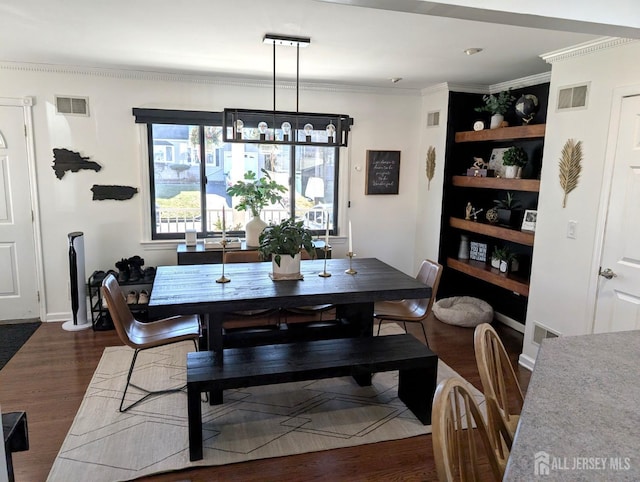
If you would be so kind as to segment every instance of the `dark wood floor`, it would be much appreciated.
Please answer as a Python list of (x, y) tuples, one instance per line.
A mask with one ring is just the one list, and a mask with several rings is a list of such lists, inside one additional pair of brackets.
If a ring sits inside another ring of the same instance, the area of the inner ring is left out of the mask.
[[(13, 454), (16, 482), (33, 482), (44, 481), (78, 409), (89, 382), (105, 347), (121, 345), (114, 331), (96, 332), (89, 330), (78, 332), (65, 332), (58, 323), (44, 323), (21, 349), (0, 372), (0, 403), (3, 412), (23, 410), (27, 412), (29, 428), (30, 451)], [(268, 480), (350, 480), (385, 480), (422, 481), (437, 480), (430, 435), (407, 439), (314, 453), (193, 470), (161, 475), (143, 479), (155, 481)], [(473, 349), (473, 329), (455, 327), (441, 323), (435, 319), (429, 319), (426, 324), (431, 349), (444, 361), (481, 390)], [(516, 368), (523, 390), (527, 389), (530, 373), (517, 365), (517, 358), (521, 351), (522, 335), (498, 323), (496, 326)], [(410, 331), (421, 339), (422, 335), (419, 326), (410, 326)]]

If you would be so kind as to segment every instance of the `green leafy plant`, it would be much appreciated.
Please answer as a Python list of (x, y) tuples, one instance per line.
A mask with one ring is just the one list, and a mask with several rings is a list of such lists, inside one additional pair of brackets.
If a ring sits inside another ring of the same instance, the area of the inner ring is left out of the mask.
[(500, 200), (494, 200), (497, 209), (506, 209), (508, 210), (517, 209), (521, 207), (520, 201), (516, 200), (511, 192), (507, 192), (505, 198)]
[(513, 146), (508, 149), (504, 152), (502, 160), (504, 166), (511, 166), (524, 167), (528, 161), (528, 157), (526, 153), (523, 148), (517, 146)]
[(240, 197), (240, 202), (236, 205), (236, 209), (240, 211), (246, 210), (251, 212), (254, 217), (259, 215), (266, 205), (278, 203), (282, 204), (283, 198), (282, 193), (286, 192), (287, 188), (273, 180), (265, 169), (262, 169), (263, 177), (257, 179), (256, 174), (252, 171), (247, 171), (244, 176), (244, 181), (237, 181), (234, 185), (227, 188), (227, 193), (232, 196), (236, 196)]
[(281, 255), (290, 255), (292, 258), (304, 248), (311, 257), (315, 257), (315, 250), (311, 231), (304, 227), (304, 222), (300, 221), (296, 222), (293, 218), (284, 220), (278, 225), (271, 224), (265, 228), (259, 237), (259, 246), (258, 250), (262, 259), (268, 259), (273, 255), (273, 259), (280, 267)]
[(513, 254), (508, 247), (501, 247), (495, 246), (492, 255), (492, 259), (496, 259), (501, 261), (505, 261), (509, 263), (515, 258), (514, 252)]
[(515, 101), (515, 97), (511, 95), (510, 90), (500, 92), (497, 96), (493, 94), (487, 95), (483, 95), (484, 106), (475, 108), (475, 112), (488, 112), (492, 114), (497, 114), (504, 115)]

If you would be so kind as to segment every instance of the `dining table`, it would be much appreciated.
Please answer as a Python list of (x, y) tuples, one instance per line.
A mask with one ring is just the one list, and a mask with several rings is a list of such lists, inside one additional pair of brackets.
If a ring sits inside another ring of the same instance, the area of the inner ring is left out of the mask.
[(640, 371), (638, 364), (640, 357), (640, 330), (632, 331), (549, 338), (542, 341), (530, 381), (504, 476), (505, 481), (539, 480), (570, 481), (593, 480), (612, 481), (623, 480), (640, 481)]
[[(345, 322), (351, 336), (372, 336), (374, 304), (378, 301), (425, 298), (431, 297), (431, 288), (413, 277), (376, 258), (355, 258), (351, 259), (318, 259), (301, 261), (301, 280), (274, 280), (270, 277), (272, 262), (158, 266), (148, 306), (149, 315), (153, 317), (194, 314), (201, 314), (207, 333), (207, 349), (215, 353), (216, 361), (220, 363), (224, 362), (223, 337), (223, 324), (232, 312), (262, 309), (277, 309), (326, 304), (336, 305), (336, 318)], [(228, 282), (218, 282), (222, 276), (223, 270)], [(355, 274), (346, 272), (351, 269)]]

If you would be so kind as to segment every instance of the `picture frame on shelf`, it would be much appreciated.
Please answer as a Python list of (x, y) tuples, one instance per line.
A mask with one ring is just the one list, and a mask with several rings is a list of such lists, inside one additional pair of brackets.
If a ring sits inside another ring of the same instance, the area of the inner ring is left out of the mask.
[(505, 167), (503, 164), (503, 158), (504, 154), (511, 146), (507, 147), (493, 149), (489, 159), (488, 165), (489, 169), (493, 170), (495, 177), (504, 177), (505, 171)]
[(537, 210), (529, 210), (525, 210), (521, 230), (524, 231), (528, 231), (535, 232), (536, 225), (537, 219)]

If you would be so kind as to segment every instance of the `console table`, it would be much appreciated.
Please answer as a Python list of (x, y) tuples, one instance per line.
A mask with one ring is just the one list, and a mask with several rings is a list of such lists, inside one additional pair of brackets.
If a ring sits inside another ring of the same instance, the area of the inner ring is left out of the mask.
[[(186, 246), (185, 242), (177, 245), (177, 265), (183, 265), (210, 264), (218, 264), (222, 263), (222, 249), (206, 249), (201, 241), (195, 246)], [(314, 240), (314, 244), (316, 249), (316, 255), (318, 259), (324, 259), (324, 241), (318, 240)], [(236, 249), (251, 251), (257, 250), (257, 247), (247, 247), (244, 239), (241, 243), (241, 247)], [(331, 251), (328, 251), (328, 258), (331, 258)]]

